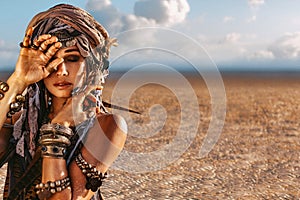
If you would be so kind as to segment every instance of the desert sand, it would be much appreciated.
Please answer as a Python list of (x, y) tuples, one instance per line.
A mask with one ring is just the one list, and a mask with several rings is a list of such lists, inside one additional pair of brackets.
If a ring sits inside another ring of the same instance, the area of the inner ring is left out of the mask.
[[(117, 168), (109, 169), (109, 177), (104, 183), (101, 190), (105, 199), (257, 199), (296, 199), (300, 198), (300, 87), (300, 74), (256, 74), (224, 73), (223, 77), (226, 93), (226, 116), (225, 123), (220, 136), (212, 151), (205, 157), (199, 157), (200, 148), (206, 135), (211, 118), (211, 98), (204, 81), (198, 76), (186, 76), (192, 86), (197, 98), (198, 108), (201, 115), (195, 138), (179, 158), (165, 166), (155, 170), (145, 169), (143, 173), (139, 173), (133, 170), (128, 171)], [(126, 84), (133, 84), (135, 80), (122, 85), (124, 93), (130, 95), (129, 104), (122, 105), (143, 113), (140, 115), (131, 113), (132, 120), (128, 124), (128, 138), (123, 151), (139, 153), (154, 152), (173, 142), (181, 121), (181, 106), (189, 106), (190, 97), (186, 95), (185, 104), (181, 104), (171, 90), (176, 87), (180, 88), (182, 85), (172, 78), (168, 77), (172, 83), (172, 87), (163, 87), (158, 84), (148, 84), (137, 88), (132, 95), (126, 89)], [(162, 120), (161, 115), (152, 115), (148, 108), (156, 104), (161, 105), (165, 110), (167, 117), (164, 124), (157, 132), (146, 126), (151, 120), (158, 123)], [(110, 100), (117, 78), (108, 79), (104, 92), (104, 100)], [(0, 180), (2, 185), (5, 175), (5, 169), (0, 169)], [(161, 165), (157, 161), (153, 161), (152, 166)], [(193, 120), (193, 113), (190, 113), (188, 120)], [(129, 157), (125, 164), (133, 162)], [(184, 93), (185, 87), (180, 89)], [(184, 127), (187, 132), (189, 127)], [(142, 80), (142, 76), (136, 78)], [(137, 167), (140, 163), (135, 163)], [(150, 132), (154, 134), (145, 134)]]

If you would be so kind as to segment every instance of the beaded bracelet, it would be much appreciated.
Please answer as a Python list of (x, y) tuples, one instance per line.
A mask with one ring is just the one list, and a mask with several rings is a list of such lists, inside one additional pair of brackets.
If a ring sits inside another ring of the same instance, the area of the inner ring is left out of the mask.
[(102, 184), (102, 182), (106, 177), (107, 179), (107, 175), (106, 171), (103, 175), (99, 170), (98, 172), (95, 166), (93, 166), (85, 161), (82, 156), (81, 153), (79, 153), (75, 160), (78, 166), (81, 170), (83, 174), (84, 174), (86, 178), (86, 182), (87, 182), (85, 186), (87, 190), (91, 189), (95, 193)]
[(4, 93), (6, 93), (9, 89), (9, 88), (8, 84), (2, 81), (0, 81), (0, 99), (1, 101), (4, 97)]
[(21, 110), (25, 102), (25, 97), (22, 95), (18, 94), (15, 99), (15, 102), (10, 103), (10, 109), (8, 113), (7, 114), (7, 118), (11, 118), (13, 115)]
[(70, 179), (71, 178), (67, 177), (61, 180), (53, 181), (54, 182), (49, 181), (46, 183), (42, 183), (38, 184), (35, 186), (36, 194), (38, 195), (39, 199), (45, 199), (49, 198), (49, 197), (57, 192), (60, 192), (67, 188), (69, 185), (70, 187)]
[[(25, 102), (25, 97), (19, 94), (19, 95), (16, 96), (15, 101), (15, 102), (10, 103), (10, 109), (8, 113), (7, 114), (7, 118), (11, 118), (15, 113), (20, 111), (22, 108)], [(3, 94), (6, 93), (9, 89), (9, 85), (6, 83), (2, 81), (0, 81), (0, 100), (2, 100), (3, 99), (5, 95)]]

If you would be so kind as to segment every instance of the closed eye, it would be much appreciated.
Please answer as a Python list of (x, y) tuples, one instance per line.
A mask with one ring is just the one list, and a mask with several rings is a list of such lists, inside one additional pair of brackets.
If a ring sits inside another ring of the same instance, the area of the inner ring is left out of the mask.
[(74, 55), (69, 55), (71, 56), (66, 56), (68, 57), (64, 58), (65, 61), (70, 62), (76, 62), (80, 60), (80, 56)]

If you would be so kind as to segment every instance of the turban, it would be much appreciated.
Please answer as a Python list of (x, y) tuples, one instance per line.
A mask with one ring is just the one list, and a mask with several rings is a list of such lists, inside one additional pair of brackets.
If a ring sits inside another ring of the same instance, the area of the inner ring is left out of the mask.
[[(62, 43), (63, 47), (66, 47), (75, 45), (79, 48), (80, 54), (85, 58), (90, 57), (94, 60), (92, 65), (94, 65), (103, 72), (103, 70), (107, 69), (109, 65), (107, 60), (109, 56), (110, 45), (116, 45), (116, 40), (110, 38), (108, 33), (103, 26), (94, 19), (89, 13), (82, 9), (71, 5), (65, 4), (60, 4), (51, 8), (46, 11), (40, 13), (33, 17), (28, 26), (27, 29), (32, 27), (34, 28), (33, 33), (31, 40), (31, 44), (39, 36), (45, 34), (50, 34), (58, 37), (58, 41)], [(91, 68), (90, 71), (94, 71)]]

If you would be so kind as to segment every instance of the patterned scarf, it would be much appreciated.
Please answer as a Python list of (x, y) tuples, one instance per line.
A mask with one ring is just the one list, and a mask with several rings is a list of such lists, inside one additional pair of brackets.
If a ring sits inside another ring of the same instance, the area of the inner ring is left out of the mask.
[[(15, 140), (16, 142), (17, 140), (16, 149), (16, 153), (23, 157), (24, 157), (25, 152), (24, 151), (25, 142), (31, 156), (33, 158), (36, 148), (35, 140), (38, 132), (38, 110), (40, 109), (39, 90), (37, 84), (34, 84), (29, 87), (28, 87), (27, 91), (28, 105), (31, 105), (26, 108), (24, 108), (22, 114), (18, 120), (14, 125), (14, 129), (13, 136)], [(26, 116), (28, 121), (27, 126), (28, 124), (28, 130), (23, 128), (25, 124), (26, 118)]]

